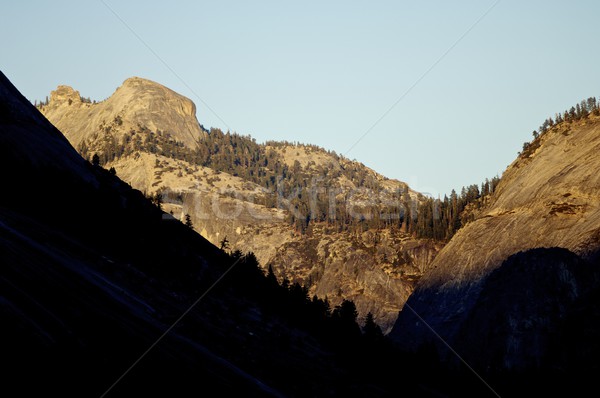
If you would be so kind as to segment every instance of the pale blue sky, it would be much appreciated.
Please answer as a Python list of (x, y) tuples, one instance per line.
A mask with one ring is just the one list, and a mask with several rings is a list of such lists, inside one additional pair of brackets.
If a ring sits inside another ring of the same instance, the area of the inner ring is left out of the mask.
[[(42, 99), (59, 84), (69, 84), (91, 99), (105, 99), (130, 75), (153, 79), (191, 98), (197, 104), (200, 123), (251, 135), (259, 141), (279, 139), (317, 144), (358, 160), (389, 177), (403, 180), (420, 190), (440, 195), (502, 172), (544, 119), (590, 96), (600, 96), (600, 54), (598, 47), (600, 1), (500, 1), (355, 148), (346, 152), (419, 77), (482, 16), (495, 1), (310, 1), (294, 2), (272, 1), (105, 1), (170, 68), (156, 58), (100, 1), (16, 1), (4, 3), (0, 15), (0, 34), (3, 39), (0, 68), (29, 100)], [(203, 105), (196, 94), (216, 112), (218, 118)]]

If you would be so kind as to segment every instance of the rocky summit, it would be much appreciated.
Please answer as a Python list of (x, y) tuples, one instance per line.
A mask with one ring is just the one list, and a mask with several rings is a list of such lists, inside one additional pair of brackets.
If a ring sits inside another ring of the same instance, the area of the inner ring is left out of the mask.
[(114, 134), (118, 141), (123, 135), (144, 125), (153, 131), (161, 131), (189, 147), (194, 147), (199, 139), (205, 134), (196, 119), (196, 106), (191, 100), (153, 81), (137, 77), (133, 77), (124, 81), (111, 97), (106, 100), (97, 103), (84, 100), (77, 91), (71, 87), (63, 85), (51, 92), (49, 104), (41, 107), (42, 112), (67, 137), (74, 147), (79, 147), (84, 140), (96, 135)]

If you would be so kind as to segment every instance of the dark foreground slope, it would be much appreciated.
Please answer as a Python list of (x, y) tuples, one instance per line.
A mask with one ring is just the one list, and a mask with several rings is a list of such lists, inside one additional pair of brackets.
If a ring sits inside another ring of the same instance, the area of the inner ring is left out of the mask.
[[(72, 396), (131, 396), (197, 396), (211, 392), (225, 395), (264, 396), (346, 395), (356, 393), (372, 396), (387, 396), (396, 388), (382, 361), (377, 360), (385, 347), (379, 335), (374, 332), (371, 345), (366, 344), (353, 318), (357, 317), (352, 304), (339, 309), (334, 317), (322, 300), (309, 301), (302, 287), (284, 288), (262, 274), (253, 255), (225, 254), (189, 228), (167, 216), (135, 190), (105, 170), (82, 159), (59, 132), (0, 73), (0, 168), (2, 175), (0, 202), (0, 347), (3, 370), (0, 394), (17, 390), (22, 397), (33, 394)], [(135, 363), (132, 370), (119, 379)]]
[[(2, 389), (16, 388), (24, 394), (31, 392), (60, 392), (65, 395), (100, 396), (148, 348), (203, 290), (212, 284), (233, 260), (178, 222), (163, 220), (163, 214), (140, 194), (102, 169), (92, 166), (78, 155), (65, 138), (28, 103), (4, 76), (0, 73), (0, 166), (3, 184), (0, 199), (0, 312), (2, 319), (0, 342), (3, 366)], [(127, 393), (197, 391), (216, 387), (225, 392), (244, 391), (252, 396), (275, 392), (224, 358), (208, 350), (206, 346), (182, 332), (187, 324), (181, 323), (111, 392), (118, 396)], [(188, 322), (201, 322), (204, 311), (214, 307), (216, 299), (212, 298), (190, 316)], [(240, 304), (230, 299), (232, 307)]]
[[(578, 373), (583, 366), (596, 371), (600, 369), (596, 361), (598, 353), (598, 343), (589, 342), (584, 333), (598, 333), (600, 329), (592, 314), (596, 309), (589, 305), (592, 297), (597, 296), (599, 273), (598, 264), (592, 264), (565, 249), (552, 248), (548, 249), (535, 249), (513, 255), (489, 276), (482, 287), (482, 291), (458, 334), (456, 347), (471, 365), (486, 371), (510, 370), (516, 372), (533, 370), (548, 371), (570, 370)], [(575, 331), (578, 327), (576, 319), (586, 312), (588, 327)]]
[[(130, 186), (107, 171), (82, 159), (60, 132), (45, 119), (0, 72), (0, 171), (2, 179), (0, 202), (0, 355), (2, 366), (0, 394), (79, 396), (197, 396), (201, 395), (286, 396), (356, 396), (439, 395), (439, 391), (453, 391), (429, 357), (396, 352), (373, 322), (367, 323), (363, 332), (358, 328), (356, 306), (346, 301), (332, 309), (326, 301), (307, 298), (307, 290), (299, 285), (281, 286), (273, 274), (264, 275), (253, 254), (224, 253), (185, 225), (167, 215)], [(471, 384), (453, 383), (469, 391)]]

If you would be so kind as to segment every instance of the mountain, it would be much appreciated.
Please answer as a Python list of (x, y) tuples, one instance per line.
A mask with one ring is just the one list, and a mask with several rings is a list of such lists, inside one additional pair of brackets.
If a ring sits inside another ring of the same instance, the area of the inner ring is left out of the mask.
[[(182, 182), (179, 173), (205, 180), (212, 189), (223, 181), (239, 190), (219, 192), (215, 213), (235, 210), (238, 203), (256, 205), (245, 209), (251, 218), (259, 214), (284, 215), (280, 226), (294, 237), (275, 250), (277, 261), (287, 264), (277, 271), (309, 276), (305, 287), (277, 276), (273, 265), (266, 274), (253, 254), (216, 247), (167, 212), (178, 210), (182, 215), (196, 203), (201, 210), (203, 196), (187, 202), (193, 192), (163, 189), (149, 199), (100, 164), (83, 159), (68, 142), (0, 73), (0, 159), (6, 191), (0, 198), (0, 350), (6, 367), (1, 389), (24, 396), (59, 391), (65, 396), (196, 395), (212, 391), (253, 396), (429, 396), (545, 394), (578, 394), (595, 387), (600, 347), (600, 263), (596, 161), (600, 109), (567, 119), (543, 130), (508, 169), (499, 184), (479, 197), (476, 185), (462, 200), (423, 200), (417, 193), (384, 178), (354, 162), (313, 147), (276, 143), (260, 146), (247, 137), (212, 130), (192, 149), (172, 138), (143, 128), (131, 135), (145, 134), (142, 143), (127, 139), (120, 154), (100, 152), (107, 161), (151, 159), (162, 181)], [(309, 296), (309, 288), (331, 290), (329, 283), (349, 289), (339, 295), (377, 296), (377, 301), (393, 290), (418, 284), (392, 329), (393, 345), (368, 315), (361, 331), (356, 304), (343, 298), (333, 309), (328, 301)], [(327, 196), (296, 194), (298, 181), (306, 181), (312, 169), (336, 182), (357, 188), (355, 195), (343, 197), (343, 206), (323, 207)], [(423, 229), (453, 234), (456, 229), (429, 219), (437, 210), (424, 217), (424, 206), (442, 205), (445, 222), (466, 221), (439, 255), (436, 241), (416, 239), (404, 231), (416, 219)], [(317, 161), (300, 162), (310, 150), (312, 155), (338, 161), (323, 169)], [(286, 178), (278, 182), (282, 199), (270, 192), (266, 183), (279, 173)], [(88, 142), (105, 151), (117, 148), (95, 138)], [(239, 199), (240, 191), (263, 200)], [(372, 203), (375, 187), (382, 196)], [(273, 206), (272, 201), (282, 200), (284, 208)], [(310, 217), (300, 217), (308, 204)], [(290, 155), (292, 170), (284, 160)]]
[(371, 311), (386, 333), (390, 330), (400, 309), (412, 291), (416, 282), (442, 246), (444, 242), (416, 238), (406, 231), (407, 221), (426, 198), (408, 187), (404, 182), (388, 179), (360, 163), (315, 146), (285, 142), (256, 143), (252, 138), (216, 129), (204, 130), (194, 117), (195, 107), (191, 101), (154, 82), (138, 78), (126, 79), (111, 97), (101, 103), (81, 102), (79, 93), (70, 87), (60, 86), (40, 108), (41, 112), (60, 129), (84, 157), (89, 159), (97, 153), (104, 168), (114, 168), (118, 176), (150, 197), (160, 196), (163, 208), (182, 221), (188, 214), (195, 229), (215, 245), (254, 253), (265, 270), (271, 267), (280, 281), (298, 282), (309, 288), (309, 294), (328, 299), (332, 305), (338, 305), (346, 298), (355, 301), (361, 320)]
[[(590, 113), (578, 118), (560, 122), (548, 128), (532, 142), (506, 170), (495, 192), (485, 205), (471, 214), (474, 220), (459, 230), (433, 261), (403, 309), (391, 334), (400, 346), (412, 349), (432, 341), (439, 341), (431, 332), (430, 327), (449, 344), (464, 349), (465, 357), (475, 363), (504, 370), (532, 369), (550, 363), (546, 356), (557, 353), (549, 346), (554, 339), (572, 347), (571, 341), (557, 339), (564, 319), (571, 319), (582, 302), (587, 302), (597, 289), (598, 253), (600, 248), (600, 158), (597, 154), (600, 148), (600, 116)], [(485, 345), (475, 341), (475, 335), (490, 337)], [(596, 325), (591, 328), (592, 335), (600, 330)], [(472, 348), (465, 348), (472, 341)]]
[(370, 396), (388, 396), (394, 389), (382, 360), (364, 359), (383, 349), (365, 339), (356, 323), (355, 307), (349, 302), (330, 310), (323, 300), (310, 300), (300, 285), (282, 286), (261, 271), (254, 256), (223, 252), (106, 170), (81, 158), (63, 135), (28, 102), (0, 72), (0, 163), (5, 189), (0, 197), (0, 350), (5, 367), (0, 391), (5, 395), (35, 395), (59, 393), (64, 396), (198, 395), (216, 391), (247, 396), (285, 396), (346, 395), (355, 390)]

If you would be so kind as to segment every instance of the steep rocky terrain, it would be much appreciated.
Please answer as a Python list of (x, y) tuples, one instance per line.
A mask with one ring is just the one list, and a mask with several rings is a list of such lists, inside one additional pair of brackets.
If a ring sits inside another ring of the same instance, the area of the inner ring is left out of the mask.
[[(419, 240), (387, 230), (379, 231), (368, 231), (356, 234), (321, 231), (322, 226), (314, 229), (311, 236), (300, 239), (293, 239), (278, 247), (275, 255), (271, 263), (279, 276), (304, 281), (310, 287), (309, 292), (320, 297), (327, 297), (332, 303), (337, 304), (343, 299), (350, 299), (355, 303), (360, 314), (372, 313), (385, 332), (389, 332), (396, 319), (399, 305), (405, 302), (413, 290), (413, 284), (417, 282), (442, 245), (426, 240)], [(275, 266), (278, 264), (286, 264), (285, 268)]]
[[(414, 349), (424, 342), (434, 338), (425, 321), (450, 344), (454, 342), (463, 322), (470, 317), (487, 278), (496, 269), (512, 254), (530, 249), (558, 247), (567, 249), (587, 260), (591, 260), (600, 247), (600, 159), (600, 117), (592, 115), (581, 119), (557, 124), (539, 137), (509, 166), (489, 203), (474, 214), (474, 220), (459, 231), (437, 256), (407, 303), (411, 307), (403, 310), (391, 334), (401, 345)], [(418, 320), (412, 309), (422, 318)]]
[[(408, 205), (416, 207), (424, 198), (402, 182), (385, 178), (361, 164), (313, 146), (271, 142), (262, 146), (243, 136), (226, 145), (216, 141), (203, 145), (208, 139), (221, 133), (204, 131), (194, 117), (195, 107), (191, 101), (154, 82), (138, 78), (130, 78), (110, 98), (97, 104), (82, 102), (77, 91), (64, 85), (52, 92), (49, 103), (39, 107), (43, 114), (64, 132), (74, 146), (87, 157), (99, 153), (106, 169), (114, 167), (118, 176), (148, 196), (161, 195), (164, 209), (182, 221), (189, 214), (195, 230), (218, 247), (226, 242), (229, 250), (253, 251), (265, 269), (271, 265), (279, 278), (301, 283), (309, 288), (309, 294), (329, 299), (332, 305), (338, 305), (345, 297), (356, 301), (361, 319), (370, 311), (386, 332), (390, 330), (400, 309), (419, 278), (442, 245), (423, 239), (415, 239), (403, 232), (402, 218)], [(220, 151), (228, 152), (221, 163), (211, 162), (207, 153), (219, 146)], [(244, 163), (235, 150), (251, 158), (244, 167), (232, 168), (232, 163)], [(251, 157), (246, 153), (251, 150), (257, 151)], [(250, 149), (239, 150), (240, 145), (245, 145)], [(272, 178), (260, 177), (271, 172)], [(311, 200), (320, 196), (320, 202)], [(389, 214), (388, 220), (380, 214)], [(340, 222), (340, 216), (348, 219)]]

